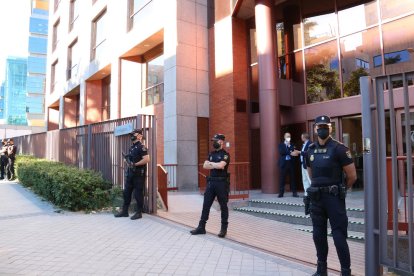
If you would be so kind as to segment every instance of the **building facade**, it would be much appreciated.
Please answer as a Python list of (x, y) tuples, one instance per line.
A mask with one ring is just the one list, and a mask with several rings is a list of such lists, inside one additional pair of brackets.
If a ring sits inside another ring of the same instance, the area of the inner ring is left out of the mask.
[(27, 69), (27, 58), (13, 57), (8, 57), (6, 60), (6, 72), (4, 84), (4, 119), (6, 124), (15, 125), (27, 125), (26, 114), (26, 91)]
[(60, 1), (56, 0), (50, 3), (49, 19), (49, 32), (47, 73), (46, 92), (46, 113), (48, 130), (65, 128), (142, 114), (157, 115), (157, 163), (173, 166), (176, 170), (175, 181), (180, 189), (192, 189), (197, 188), (199, 156), (206, 157), (208, 148), (209, 89), (208, 56), (207, 0), (116, 0), (94, 0), (88, 1), (72, 0)]
[[(313, 133), (313, 121), (316, 116), (324, 114), (331, 116), (333, 120), (334, 137), (347, 145), (353, 154), (359, 178), (357, 185), (362, 187), (362, 155), (361, 100), (359, 89), (359, 77), (368, 75), (374, 78), (381, 75), (414, 71), (414, 31), (409, 27), (414, 21), (414, 2), (409, 0), (380, 0), (372, 1), (350, 0), (329, 0), (311, 1), (289, 0), (214, 0), (214, 24), (209, 28), (210, 38), (209, 50), (211, 82), (210, 128), (214, 131), (227, 131), (231, 140), (236, 144), (233, 160), (251, 162), (251, 186), (268, 193), (278, 192), (277, 146), (281, 141), (284, 132), (289, 131), (297, 147), (301, 147), (300, 134), (304, 132)], [(405, 114), (401, 107), (397, 132), (399, 149), (403, 150), (402, 123), (407, 117), (412, 118), (413, 114)], [(392, 88), (397, 89), (403, 84), (395, 82)], [(223, 114), (229, 114), (225, 123), (221, 119)], [(245, 115), (248, 119), (244, 124), (239, 119)], [(224, 96), (231, 104), (219, 101)], [(398, 101), (403, 101), (403, 96), (400, 92)]]
[(48, 28), (48, 0), (33, 0), (31, 4), (31, 14), (29, 24), (29, 34), (28, 51), (29, 53), (27, 67), (27, 79), (26, 88), (27, 92), (26, 96), (26, 109), (25, 113), (27, 117), (27, 124), (30, 126), (34, 126), (45, 127), (45, 106), (44, 108), (45, 98), (46, 68), (47, 52)]

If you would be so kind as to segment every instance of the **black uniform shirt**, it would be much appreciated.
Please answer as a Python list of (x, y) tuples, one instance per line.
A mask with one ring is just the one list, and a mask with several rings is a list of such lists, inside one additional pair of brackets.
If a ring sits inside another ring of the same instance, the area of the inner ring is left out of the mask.
[[(143, 155), (144, 156), (148, 155), (148, 149), (139, 141), (131, 145), (129, 152), (129, 157), (131, 162), (136, 163), (143, 159)], [(135, 166), (138, 168), (146, 168), (146, 165), (142, 165), (140, 166)]]
[(230, 154), (223, 149), (219, 149), (221, 150), (209, 152), (208, 161), (218, 163), (225, 160), (226, 164), (224, 168), (225, 169), (214, 169), (210, 170), (210, 176), (215, 177), (227, 177), (227, 174), (228, 166), (230, 162)]
[(324, 145), (320, 145), (317, 143), (310, 145), (306, 156), (306, 165), (311, 168), (312, 172), (312, 185), (316, 184), (318, 186), (328, 184), (333, 184), (337, 183), (342, 182), (342, 177), (343, 167), (353, 163), (352, 155), (347, 147), (343, 144), (331, 138), (329, 138)]

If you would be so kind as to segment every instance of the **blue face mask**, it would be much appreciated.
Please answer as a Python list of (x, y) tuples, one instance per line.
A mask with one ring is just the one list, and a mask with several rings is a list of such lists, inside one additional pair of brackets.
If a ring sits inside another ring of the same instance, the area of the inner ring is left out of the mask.
[(317, 131), (318, 137), (322, 139), (322, 140), (326, 139), (329, 135), (329, 128), (318, 128)]

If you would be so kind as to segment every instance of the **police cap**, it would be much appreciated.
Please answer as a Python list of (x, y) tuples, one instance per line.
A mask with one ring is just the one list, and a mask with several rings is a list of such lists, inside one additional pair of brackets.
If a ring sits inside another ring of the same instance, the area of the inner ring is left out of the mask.
[(321, 116), (319, 116), (315, 118), (315, 124), (318, 125), (331, 125), (331, 120), (329, 116), (323, 115)]
[(140, 134), (141, 136), (143, 133), (142, 129), (134, 129), (130, 134), (132, 135), (136, 133)]
[(225, 139), (225, 135), (217, 133), (217, 134), (214, 135), (212, 139), (213, 140), (223, 140), (224, 141)]

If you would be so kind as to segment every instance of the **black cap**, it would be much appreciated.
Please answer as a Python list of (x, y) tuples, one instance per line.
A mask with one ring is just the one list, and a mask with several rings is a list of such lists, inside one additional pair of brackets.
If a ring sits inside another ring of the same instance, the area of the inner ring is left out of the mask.
[(331, 120), (329, 116), (323, 115), (321, 116), (319, 116), (315, 118), (315, 124), (318, 125), (331, 125)]
[(130, 134), (132, 135), (136, 133), (140, 134), (141, 136), (143, 133), (142, 129), (134, 129)]
[(225, 136), (222, 134), (217, 133), (217, 134), (214, 135), (212, 139), (213, 140), (223, 140), (224, 141), (225, 140)]

